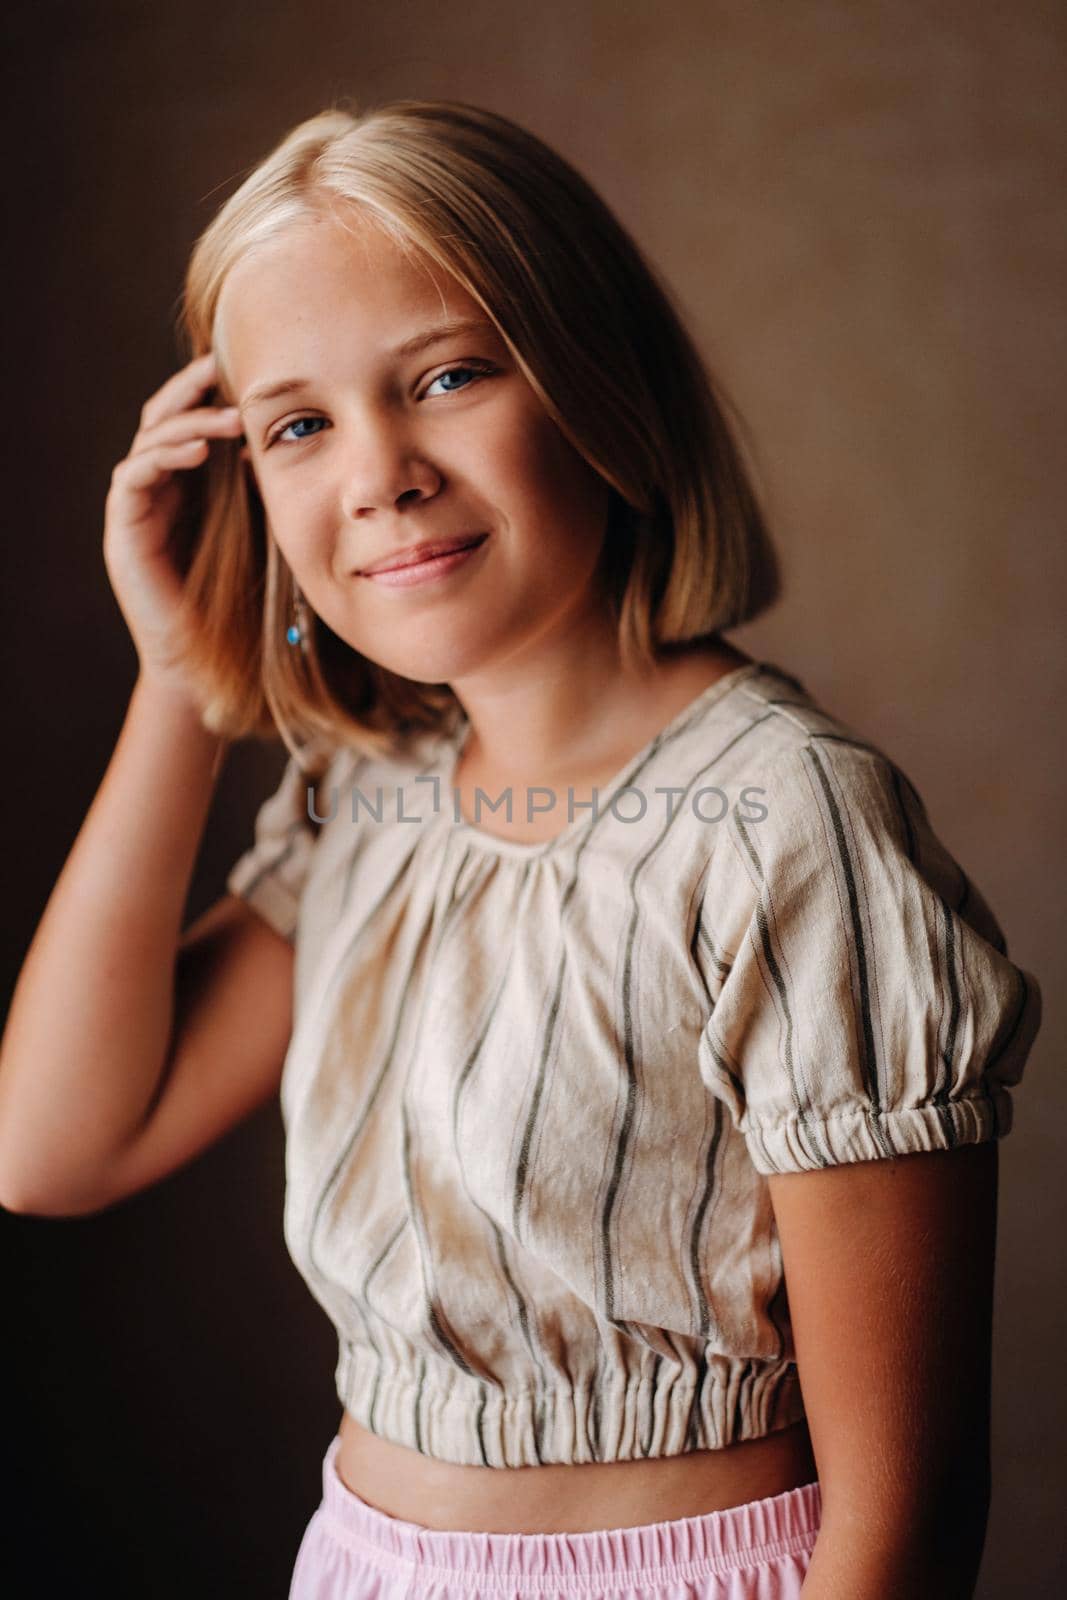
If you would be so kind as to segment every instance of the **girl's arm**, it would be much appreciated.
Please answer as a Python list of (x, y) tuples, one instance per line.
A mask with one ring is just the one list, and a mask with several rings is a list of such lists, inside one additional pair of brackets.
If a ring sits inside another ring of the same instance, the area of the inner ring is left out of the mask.
[(968, 1600), (973, 1594), (982, 1553), (990, 1498), (990, 1372), (998, 1161), (996, 1141), (768, 1177), (781, 1245), (797, 1356), (822, 1494), (823, 1520), (802, 1592), (805, 1600)]
[[(116, 750), (42, 916), (19, 976), (0, 1049), (0, 1201), (10, 1209), (64, 1213), (95, 1208), (186, 1158), (267, 1093), (280, 1072), (288, 1014), (292, 955), (281, 938), (236, 907), (212, 913), (179, 941), (183, 911), (223, 749), (219, 738), (204, 727), (195, 685), (186, 671), (180, 618), (184, 579), (174, 561), (171, 535), (184, 498), (183, 476), (206, 461), (212, 441), (238, 438), (242, 427), (234, 409), (202, 404), (218, 373), (211, 352), (174, 373), (145, 403), (128, 455), (113, 469), (105, 511), (103, 551), (107, 573), (137, 651), (140, 670)], [(272, 992), (256, 1003), (256, 982), (273, 981)]]
[(153, 1181), (189, 1158), (268, 1097), (277, 1086), (291, 1024), (292, 948), (251, 910), (228, 895), (179, 937), (186, 898), (214, 786), (220, 740), (204, 729), (194, 708), (174, 689), (143, 675), (138, 679), (113, 757), (46, 906), (19, 975), (0, 1050), (0, 1204), (13, 1211), (71, 1215), (97, 1209)]

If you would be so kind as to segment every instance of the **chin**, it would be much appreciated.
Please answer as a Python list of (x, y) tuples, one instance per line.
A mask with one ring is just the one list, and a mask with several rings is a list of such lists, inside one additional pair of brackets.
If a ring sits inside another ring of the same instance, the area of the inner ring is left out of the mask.
[(359, 652), (368, 660), (395, 676), (418, 684), (431, 685), (451, 682), (453, 678), (461, 677), (466, 659), (466, 654), (443, 652), (438, 649), (429, 648), (424, 651), (412, 650), (402, 657), (391, 651), (383, 654), (365, 650)]

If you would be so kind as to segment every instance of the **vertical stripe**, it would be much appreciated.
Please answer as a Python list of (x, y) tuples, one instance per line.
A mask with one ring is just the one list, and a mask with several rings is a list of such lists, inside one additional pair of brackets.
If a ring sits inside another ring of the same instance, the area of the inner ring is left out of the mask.
[(656, 1389), (663, 1364), (663, 1357), (658, 1354), (654, 1356), (650, 1371), (650, 1382), (648, 1387), (645, 1414), (645, 1431), (641, 1447), (642, 1456), (648, 1457), (652, 1453), (654, 1433)]
[(699, 1441), (702, 1434), (702, 1417), (703, 1391), (708, 1371), (707, 1346), (702, 1342), (700, 1346), (694, 1383), (685, 1436), (684, 1451), (689, 1452), (700, 1448)]
[(870, 1131), (886, 1156), (899, 1153), (891, 1132), (883, 1124), (881, 1116), (883, 1109), (878, 1082), (876, 1049), (871, 1015), (870, 982), (867, 947), (860, 913), (858, 874), (847, 845), (841, 814), (830, 781), (826, 757), (812, 744), (808, 745), (810, 762), (818, 778), (832, 823), (833, 834), (847, 890), (852, 939), (858, 967), (860, 995), (860, 1018), (863, 1047), (860, 1066), (868, 1099), (875, 1115), (867, 1121)]
[(755, 913), (763, 964), (769, 974), (785, 1025), (783, 1056), (799, 1130), (803, 1133), (807, 1142), (806, 1158), (815, 1166), (821, 1168), (831, 1164), (830, 1154), (823, 1144), (817, 1122), (812, 1116), (806, 1092), (800, 1090), (793, 1053), (794, 1024), (792, 1008), (782, 968), (777, 958), (770, 926), (775, 921), (773, 897), (764, 876), (763, 866), (747, 828), (741, 820), (737, 818), (737, 830), (744, 844), (760, 885)]
[(588, 1420), (587, 1433), (592, 1460), (597, 1461), (601, 1460), (601, 1360), (602, 1346), (598, 1343), (594, 1351), (592, 1380), (587, 1415)]
[(712, 1135), (707, 1147), (704, 1186), (690, 1232), (688, 1258), (692, 1289), (696, 1300), (696, 1331), (703, 1341), (711, 1337), (711, 1321), (703, 1260), (702, 1238), (705, 1218), (716, 1194), (716, 1162), (723, 1137), (723, 1108), (720, 1101), (713, 1099), (711, 1103), (713, 1120)]
[(482, 1380), (479, 1385), (479, 1393), (475, 1416), (475, 1430), (479, 1449), (483, 1464), (489, 1466), (493, 1464), (490, 1460), (486, 1447), (484, 1432), (484, 1420), (489, 1390), (489, 1386), (486, 1381)]
[(426, 1364), (425, 1357), (420, 1355), (418, 1361), (416, 1382), (414, 1386), (412, 1408), (412, 1429), (414, 1437), (414, 1448), (418, 1451), (423, 1452), (423, 1439), (420, 1410), (426, 1370)]

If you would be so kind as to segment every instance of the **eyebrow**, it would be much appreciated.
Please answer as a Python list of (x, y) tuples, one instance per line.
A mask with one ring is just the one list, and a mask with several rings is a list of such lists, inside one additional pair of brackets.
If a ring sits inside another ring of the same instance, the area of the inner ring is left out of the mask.
[[(395, 357), (407, 357), (438, 343), (466, 332), (497, 332), (492, 323), (485, 318), (470, 317), (453, 319), (414, 334), (394, 348), (391, 353)], [(313, 386), (310, 379), (294, 377), (251, 388), (238, 407), (242, 414), (256, 405)]]

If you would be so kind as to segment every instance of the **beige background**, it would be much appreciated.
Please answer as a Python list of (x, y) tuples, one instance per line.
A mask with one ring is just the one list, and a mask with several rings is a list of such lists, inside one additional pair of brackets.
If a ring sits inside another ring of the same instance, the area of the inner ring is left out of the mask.
[[(110, 755), (132, 683), (134, 658), (100, 560), (101, 515), (110, 469), (127, 448), (141, 402), (176, 363), (170, 324), (187, 248), (241, 174), (289, 127), (336, 96), (451, 95), (506, 111), (554, 143), (596, 183), (672, 283), (714, 367), (746, 416), (787, 579), (783, 602), (736, 641), (798, 674), (830, 706), (891, 751), (923, 793), (936, 828), (999, 913), (1014, 957), (1042, 980), (1047, 1016), (1002, 1147), (995, 1370), (995, 1496), (980, 1596), (1052, 1595), (1064, 1561), (1063, 1073), (1062, 849), (1064, 641), (1064, 63), (1067, 17), (1055, 3), (920, 0), (494, 3), (489, 0), (213, 4), (18, 4), (3, 21), (14, 69), (4, 160), (18, 242), (9, 262), (5, 574), (9, 783), (8, 985)], [(332, 1332), (288, 1262), (281, 1237), (281, 1123), (270, 1109), (167, 1183), (101, 1218), (56, 1222), (2, 1215), (13, 1515), (4, 1561), (32, 1549), (45, 1595), (78, 1577), (80, 1594), (281, 1593), (319, 1489), (319, 1458), (335, 1423)], [(213, 899), (279, 764), (273, 751), (241, 748), (226, 767), (189, 911)]]

